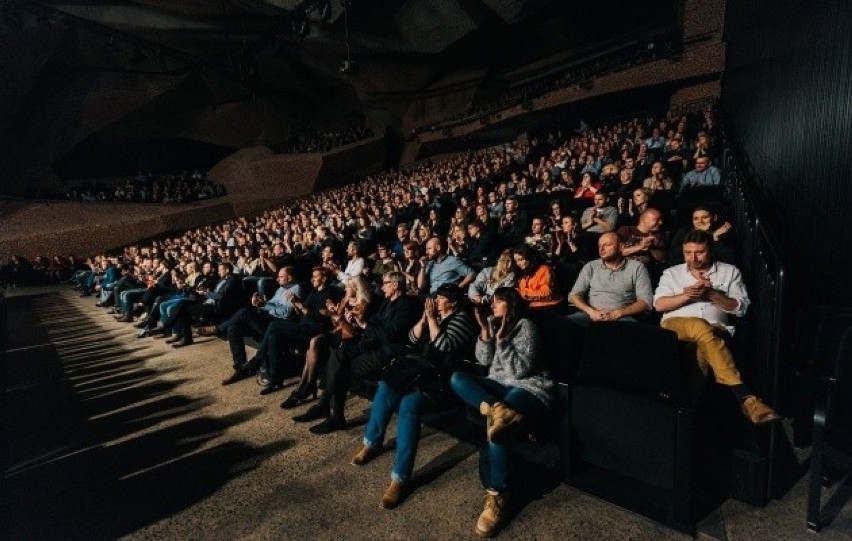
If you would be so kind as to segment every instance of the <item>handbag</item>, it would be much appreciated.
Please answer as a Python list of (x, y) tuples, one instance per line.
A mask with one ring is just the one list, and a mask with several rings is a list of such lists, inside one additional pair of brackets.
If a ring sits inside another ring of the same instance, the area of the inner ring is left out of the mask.
[(418, 355), (408, 354), (404, 354), (393, 358), (384, 368), (382, 372), (382, 380), (395, 391), (402, 394), (406, 394), (412, 392), (417, 389), (418, 385), (425, 374), (427, 367), (422, 363)]
[(382, 372), (382, 380), (396, 392), (403, 394), (419, 391), (434, 404), (440, 403), (447, 392), (449, 375), (453, 372), (455, 357), (452, 353), (440, 353), (429, 345), (424, 351), (412, 350), (393, 358), (385, 367)]

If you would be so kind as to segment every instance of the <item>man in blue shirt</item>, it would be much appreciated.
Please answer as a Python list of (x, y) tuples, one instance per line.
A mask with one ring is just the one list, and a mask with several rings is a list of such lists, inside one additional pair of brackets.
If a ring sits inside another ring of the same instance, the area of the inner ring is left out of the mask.
[(437, 237), (431, 237), (426, 244), (426, 256), (427, 262), (422, 266), (417, 279), (418, 288), (422, 291), (427, 291), (430, 295), (435, 293), (440, 286), (445, 283), (456, 283), (464, 290), (475, 278), (477, 272), (464, 261), (457, 257), (446, 254), (446, 248), (442, 240)]
[(719, 186), (721, 183), (721, 173), (719, 169), (712, 165), (709, 157), (703, 156), (696, 159), (695, 164), (695, 169), (686, 173), (682, 179), (679, 192), (681, 195), (685, 192), (694, 188), (712, 186)]
[(302, 286), (294, 281), (295, 269), (289, 265), (278, 269), (277, 280), (279, 287), (272, 298), (267, 300), (259, 293), (254, 293), (251, 300), (253, 306), (241, 308), (230, 318), (216, 326), (203, 327), (198, 330), (199, 335), (204, 336), (218, 334), (227, 336), (232, 356), (234, 373), (222, 382), (225, 386), (255, 374), (258, 368), (257, 363), (247, 362), (244, 336), (252, 335), (258, 338), (262, 337), (271, 323), (277, 320), (289, 320), (294, 318), (294, 308), (290, 298), (304, 298)]

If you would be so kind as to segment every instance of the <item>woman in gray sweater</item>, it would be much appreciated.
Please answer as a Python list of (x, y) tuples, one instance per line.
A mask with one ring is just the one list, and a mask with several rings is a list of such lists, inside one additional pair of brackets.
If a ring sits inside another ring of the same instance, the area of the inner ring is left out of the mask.
[(486, 491), (485, 507), (477, 522), (475, 532), (482, 537), (489, 537), (499, 529), (507, 513), (507, 480), (509, 453), (507, 438), (508, 428), (517, 427), (523, 420), (540, 418), (551, 405), (554, 383), (540, 365), (542, 356), (538, 353), (541, 345), (536, 325), (524, 317), (525, 302), (514, 288), (503, 287), (495, 290), (492, 305), (493, 317), (487, 318), (476, 311), (476, 318), (480, 331), (475, 350), (477, 362), (490, 367), (487, 377), (460, 372), (453, 373), (450, 384), (455, 393), (468, 405), (479, 410), (487, 420), (487, 445), (481, 452), (480, 476)]

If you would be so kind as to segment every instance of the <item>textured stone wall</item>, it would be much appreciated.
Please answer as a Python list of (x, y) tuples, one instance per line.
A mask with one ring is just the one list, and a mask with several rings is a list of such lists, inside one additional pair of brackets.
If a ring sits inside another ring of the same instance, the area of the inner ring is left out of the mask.
[(709, 34), (721, 34), (724, 28), (725, 6), (726, 0), (686, 0), (684, 7), (683, 30), (683, 36), (685, 40)]
[(275, 154), (267, 147), (254, 147), (241, 150), (224, 160), (207, 173), (213, 181), (225, 184), (229, 192), (226, 197), (187, 205), (168, 205), (61, 202), (33, 202), (13, 201), (0, 205), (0, 261), (15, 253), (26, 256), (68, 254), (85, 256), (172, 231), (180, 231), (203, 225), (218, 223), (237, 216), (254, 214), (315, 190), (335, 185), (337, 180), (352, 173), (380, 169), (384, 158), (384, 142), (380, 136), (370, 140), (352, 144), (327, 154)]
[(670, 106), (677, 106), (694, 101), (710, 97), (714, 97), (718, 98), (721, 94), (721, 82), (718, 78), (717, 80), (707, 82), (682, 88), (673, 94), (670, 100)]

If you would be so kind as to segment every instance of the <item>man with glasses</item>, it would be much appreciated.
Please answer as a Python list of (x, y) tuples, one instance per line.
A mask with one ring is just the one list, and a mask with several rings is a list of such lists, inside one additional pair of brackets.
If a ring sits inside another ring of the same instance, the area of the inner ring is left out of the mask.
[(382, 276), (382, 291), (385, 298), (377, 313), (367, 320), (361, 314), (354, 324), (364, 331), (359, 339), (332, 351), (327, 364), (324, 393), (319, 402), (302, 415), (294, 417), (295, 422), (307, 422), (326, 418), (323, 422), (311, 427), (310, 431), (317, 434), (326, 434), (346, 427), (344, 410), (347, 393), (352, 380), (361, 380), (368, 377), (377, 377), (385, 366), (404, 350), (409, 330), (417, 320), (420, 312), (414, 299), (405, 295), (405, 277), (401, 272), (391, 271)]

